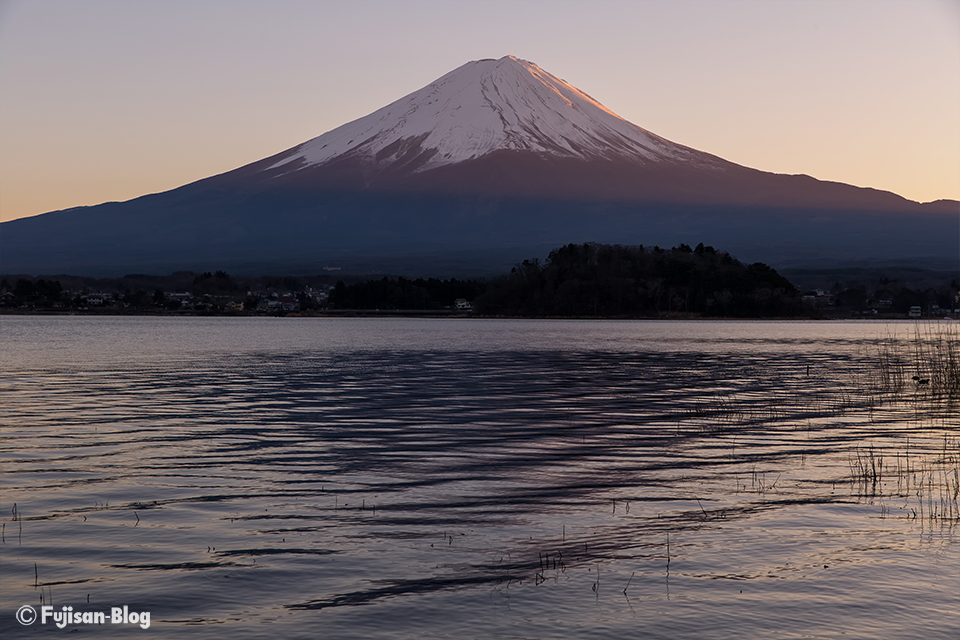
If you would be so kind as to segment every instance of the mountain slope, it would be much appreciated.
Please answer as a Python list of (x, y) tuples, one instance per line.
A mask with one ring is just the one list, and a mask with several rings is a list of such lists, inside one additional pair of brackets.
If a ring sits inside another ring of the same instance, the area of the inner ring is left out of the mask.
[(669, 141), (619, 118), (591, 97), (529, 62), (510, 57), (468, 63), (390, 105), (272, 157), (163, 193), (128, 201), (56, 212), (0, 224), (0, 271), (36, 273), (69, 272), (99, 275), (137, 271), (207, 270), (316, 272), (328, 265), (366, 271), (415, 269), (424, 274), (451, 275), (492, 271), (567, 242), (672, 244), (705, 242), (737, 253), (741, 258), (785, 265), (879, 261), (955, 262), (960, 249), (960, 203), (949, 201), (920, 205), (888, 192), (759, 171)]

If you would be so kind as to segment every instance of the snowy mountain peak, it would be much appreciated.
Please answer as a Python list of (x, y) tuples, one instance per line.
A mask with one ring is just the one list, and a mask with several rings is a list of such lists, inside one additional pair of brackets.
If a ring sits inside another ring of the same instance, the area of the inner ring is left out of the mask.
[(269, 170), (287, 165), (293, 170), (324, 164), (339, 158), (358, 158), (378, 171), (402, 162), (419, 172), (480, 157), (498, 150), (523, 151), (582, 159), (603, 158), (638, 161), (679, 162), (710, 166), (722, 162), (717, 158), (671, 142), (622, 119), (587, 94), (528, 61), (510, 56), (469, 62), (424, 87), (364, 117), (341, 126), (288, 151)]

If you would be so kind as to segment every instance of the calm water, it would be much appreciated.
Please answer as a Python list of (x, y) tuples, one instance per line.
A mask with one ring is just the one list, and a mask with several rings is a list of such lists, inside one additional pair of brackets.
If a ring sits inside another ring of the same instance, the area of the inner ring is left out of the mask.
[[(2, 317), (2, 442), (0, 630), (6, 639), (77, 630), (89, 637), (258, 638), (957, 638), (960, 633), (960, 553), (957, 506), (960, 410), (909, 380), (897, 397), (876, 392), (878, 344), (914, 335), (917, 324), (889, 323), (495, 321), (427, 319), (117, 318)], [(52, 605), (55, 611), (107, 612), (104, 625), (17, 623), (18, 607)], [(149, 630), (109, 621), (111, 606), (150, 613)]]

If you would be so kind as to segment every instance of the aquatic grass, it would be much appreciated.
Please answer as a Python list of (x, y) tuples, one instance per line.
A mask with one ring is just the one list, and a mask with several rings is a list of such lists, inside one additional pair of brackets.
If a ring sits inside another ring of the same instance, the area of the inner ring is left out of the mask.
[[(935, 333), (932, 327), (927, 326), (925, 334), (921, 335), (918, 327), (914, 342), (916, 351), (915, 361), (919, 364), (915, 379), (918, 387), (922, 381), (928, 379), (932, 392), (956, 398), (960, 397), (960, 327), (953, 325), (949, 327), (939, 327)], [(930, 378), (923, 377), (925, 372)], [(920, 371), (921, 366), (925, 369)]]
[[(857, 395), (869, 409), (872, 422), (873, 410), (883, 406), (909, 408), (918, 424), (926, 424), (932, 419), (941, 421), (944, 428), (955, 428), (957, 403), (960, 399), (960, 326), (952, 324), (917, 323), (905, 337), (892, 335), (884, 336), (874, 344), (872, 352), (860, 353), (864, 367), (854, 373), (852, 383)], [(923, 521), (956, 522), (960, 519), (960, 447), (956, 439), (945, 434), (943, 444), (939, 451), (932, 449), (919, 450), (911, 446), (910, 438), (890, 443), (885, 448), (875, 444), (859, 445), (850, 455), (849, 462), (852, 493), (859, 497), (874, 499), (901, 498), (907, 500), (901, 508), (908, 518), (918, 518)], [(883, 517), (887, 512), (886, 507), (881, 505)]]
[(910, 398), (946, 399), (952, 403), (960, 398), (960, 325), (938, 324), (915, 325), (912, 336), (903, 339), (889, 334), (878, 341), (874, 358), (868, 358), (868, 367), (862, 377), (861, 390), (869, 395), (878, 396), (880, 400), (889, 399), (897, 401)]
[(883, 472), (883, 458), (882, 453), (877, 453), (872, 446), (865, 451), (858, 447), (856, 450), (856, 457), (851, 459), (851, 470), (853, 477), (857, 478), (870, 483), (875, 486), (882, 480)]
[[(897, 498), (905, 500), (901, 508), (907, 518), (929, 521), (950, 522), (960, 522), (960, 442), (945, 437), (943, 447), (935, 451), (911, 451), (908, 440), (905, 446), (897, 444), (886, 450), (872, 445), (868, 447), (858, 447), (850, 457), (850, 478), (853, 496), (880, 500)], [(888, 510), (886, 506), (881, 504), (881, 517), (886, 517)]]
[(906, 368), (905, 358), (899, 343), (892, 337), (888, 337), (878, 344), (878, 360), (873, 381), (875, 389), (882, 393), (898, 396), (903, 392)]

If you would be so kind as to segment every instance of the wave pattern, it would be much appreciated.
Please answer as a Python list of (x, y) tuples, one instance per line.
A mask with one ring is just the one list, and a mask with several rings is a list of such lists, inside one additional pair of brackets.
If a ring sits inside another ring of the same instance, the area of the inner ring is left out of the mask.
[(784, 348), (781, 342), (716, 338), (705, 349), (617, 349), (608, 341), (570, 349), (340, 348), (291, 347), (133, 357), (88, 365), (66, 357), (31, 367), (21, 353), (2, 381), (4, 628), (12, 615), (6, 607), (39, 601), (88, 607), (126, 604), (154, 611), (153, 633), (165, 637), (222, 637), (225, 624), (235, 636), (313, 637), (318, 625), (335, 637), (631, 637), (641, 628), (648, 637), (768, 637), (770, 629), (827, 636), (841, 627), (854, 637), (911, 637), (948, 637), (956, 631), (956, 527), (957, 422), (950, 407), (916, 400), (880, 403), (858, 380), (870, 361), (866, 339)]

